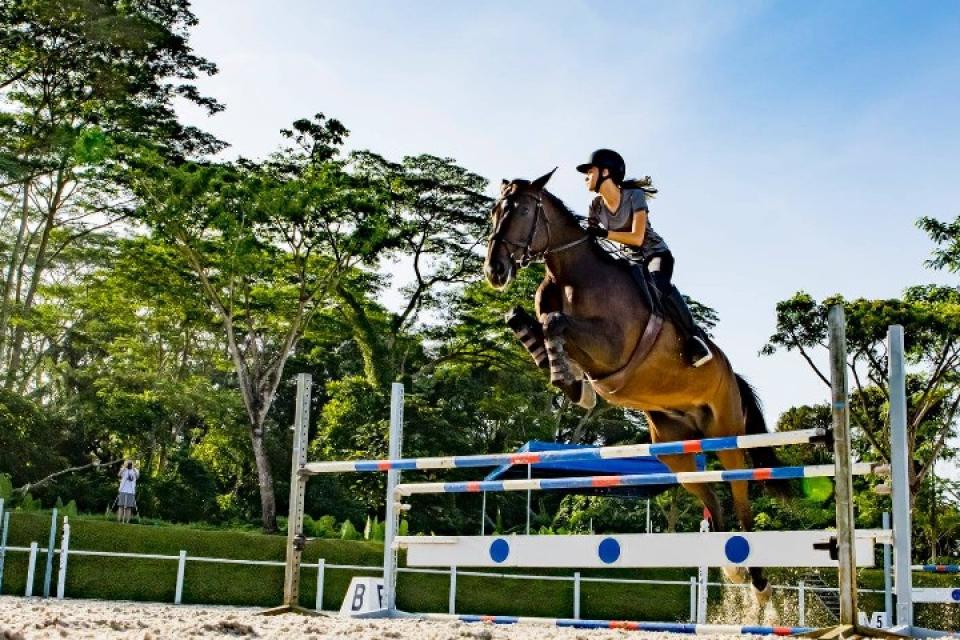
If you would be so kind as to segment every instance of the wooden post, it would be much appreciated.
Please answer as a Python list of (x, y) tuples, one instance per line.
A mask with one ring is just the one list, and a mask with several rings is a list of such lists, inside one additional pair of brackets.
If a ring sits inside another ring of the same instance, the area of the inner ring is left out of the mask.
[(299, 608), (300, 566), (304, 542), (303, 529), (306, 477), (301, 476), (300, 471), (306, 462), (310, 409), (310, 403), (312, 376), (305, 373), (297, 375), (297, 393), (296, 400), (290, 487), (287, 544), (285, 570), (283, 607)]
[[(387, 474), (387, 484), (384, 526), (385, 524), (383, 562), (383, 572), (385, 599), (385, 607), (388, 615), (392, 615), (396, 608), (398, 552), (393, 543), (399, 529), (399, 512), (395, 490), (400, 480), (400, 470), (389, 470)], [(398, 459), (402, 457), (404, 394), (404, 387), (402, 383), (393, 383), (391, 387), (391, 396), (388, 452), (391, 459)]]
[(856, 627), (858, 620), (855, 550), (855, 528), (852, 479), (850, 468), (851, 460), (845, 327), (845, 317), (842, 305), (834, 305), (829, 309), (828, 319), (830, 346), (831, 383), (832, 397), (832, 422), (834, 434), (836, 520), (839, 569), (838, 580), (840, 603), (840, 624)]

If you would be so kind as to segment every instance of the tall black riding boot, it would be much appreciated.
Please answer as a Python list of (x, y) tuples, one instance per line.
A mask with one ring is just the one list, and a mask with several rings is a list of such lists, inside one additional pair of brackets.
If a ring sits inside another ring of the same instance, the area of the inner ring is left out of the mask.
[(665, 309), (681, 333), (684, 343), (684, 353), (691, 365), (698, 368), (710, 361), (713, 357), (702, 332), (696, 325), (689, 307), (677, 288), (671, 285), (669, 293), (662, 297)]

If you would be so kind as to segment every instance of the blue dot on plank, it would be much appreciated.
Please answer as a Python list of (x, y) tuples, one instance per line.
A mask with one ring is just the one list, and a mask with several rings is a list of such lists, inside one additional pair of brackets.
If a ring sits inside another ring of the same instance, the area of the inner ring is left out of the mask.
[(960, 602), (960, 589), (954, 589), (951, 593), (951, 599), (955, 602)]
[(621, 553), (621, 548), (619, 543), (613, 538), (606, 538), (599, 543), (598, 552), (599, 557), (604, 563), (609, 564), (619, 560)]
[(748, 541), (742, 536), (736, 535), (729, 538), (725, 544), (725, 555), (728, 560), (734, 563), (741, 563), (745, 561), (750, 554), (750, 546)]
[(509, 555), (510, 551), (509, 543), (505, 540), (501, 538), (498, 538), (491, 543), (489, 550), (489, 554), (492, 560), (497, 563), (501, 563), (506, 560)]

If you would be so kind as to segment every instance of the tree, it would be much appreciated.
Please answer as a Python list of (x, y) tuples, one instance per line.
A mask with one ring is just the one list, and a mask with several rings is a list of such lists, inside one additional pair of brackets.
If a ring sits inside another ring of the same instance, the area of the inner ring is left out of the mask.
[(191, 82), (199, 75), (216, 73), (215, 66), (191, 53), (186, 32), (197, 22), (185, 3), (174, 0), (146, 0), (135, 3), (118, 0), (10, 0), (0, 5), (0, 154), (0, 198), (4, 264), (0, 289), (0, 365), (5, 369), (4, 388), (25, 392), (36, 364), (25, 359), (42, 357), (42, 348), (31, 352), (28, 333), (33, 309), (41, 301), (40, 288), (71, 246), (89, 239), (90, 235), (121, 220), (129, 200), (117, 178), (128, 150), (147, 143), (164, 157), (175, 158), (218, 150), (223, 145), (212, 136), (178, 122), (173, 105), (174, 98), (190, 101), (214, 113), (221, 108), (214, 100), (201, 96)]
[(851, 422), (869, 444), (871, 456), (890, 462), (890, 446), (888, 412), (889, 395), (886, 383), (886, 332), (891, 323), (905, 326), (907, 362), (916, 370), (908, 378), (908, 458), (914, 462), (910, 470), (911, 498), (915, 500), (925, 478), (938, 460), (951, 458), (955, 454), (945, 446), (957, 433), (957, 414), (960, 404), (960, 289), (930, 285), (909, 288), (901, 300), (864, 300), (846, 301), (838, 296), (819, 303), (803, 292), (777, 304), (777, 329), (761, 353), (770, 354), (779, 349), (798, 352), (821, 381), (829, 388), (829, 375), (816, 364), (815, 350), (827, 350), (826, 311), (833, 304), (844, 304), (847, 319), (848, 365), (852, 382)]
[[(345, 317), (354, 328), (354, 337), (364, 354), (366, 378), (373, 387), (382, 388), (412, 367), (430, 367), (430, 359), (414, 358), (409, 350), (417, 348), (404, 336), (422, 322), (436, 323), (443, 309), (458, 297), (464, 285), (477, 278), (481, 271), (482, 257), (479, 248), (484, 238), (492, 199), (482, 194), (488, 183), (485, 179), (455, 164), (452, 159), (425, 155), (404, 158), (401, 163), (392, 163), (369, 151), (352, 154), (351, 162), (357, 174), (379, 187), (388, 196), (389, 228), (376, 263), (381, 271), (390, 271), (391, 280), (355, 282), (345, 281), (337, 288)], [(365, 304), (363, 298), (377, 293), (390, 284), (399, 284), (400, 311), (387, 314), (381, 306)]]
[(173, 247), (196, 283), (196, 292), (220, 324), (247, 416), (251, 444), (258, 475), (263, 527), (269, 532), (276, 529), (276, 506), (271, 465), (265, 445), (266, 419), (289, 359), (315, 315), (332, 304), (335, 291), (350, 286), (351, 279), (363, 277), (359, 267), (375, 263), (377, 253), (390, 239), (383, 194), (367, 179), (349, 174), (335, 155), (348, 132), (339, 121), (318, 114), (311, 120), (299, 120), (282, 134), (293, 142), (262, 162), (170, 164), (154, 154), (143, 154), (131, 183), (141, 202), (138, 215), (161, 240)]

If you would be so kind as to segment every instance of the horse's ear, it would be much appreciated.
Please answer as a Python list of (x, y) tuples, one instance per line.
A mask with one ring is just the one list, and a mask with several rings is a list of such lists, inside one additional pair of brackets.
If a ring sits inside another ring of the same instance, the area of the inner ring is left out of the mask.
[(535, 180), (531, 185), (531, 187), (537, 190), (542, 190), (549, 181), (553, 174), (554, 174), (558, 167), (555, 167), (554, 169), (540, 177)]
[(502, 197), (503, 196), (507, 195), (507, 193), (509, 189), (511, 182), (505, 179), (502, 179), (500, 192)]

